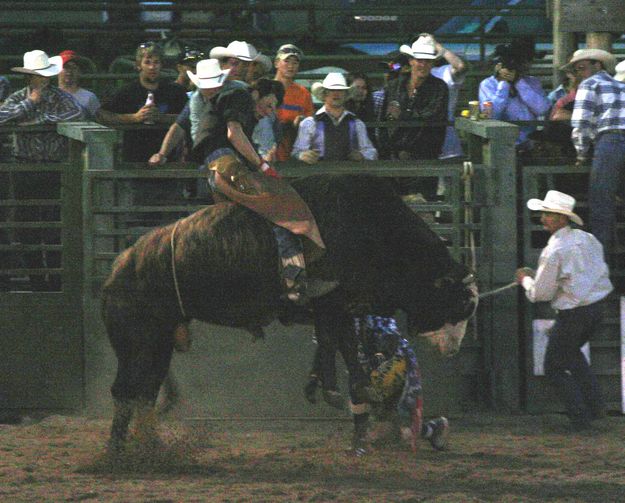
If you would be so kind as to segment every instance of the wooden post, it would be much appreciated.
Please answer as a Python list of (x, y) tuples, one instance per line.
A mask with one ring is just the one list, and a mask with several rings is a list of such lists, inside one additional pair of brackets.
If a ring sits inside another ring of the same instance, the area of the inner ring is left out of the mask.
[(560, 72), (559, 68), (567, 63), (571, 54), (576, 49), (575, 34), (561, 31), (562, 13), (562, 5), (561, 0), (553, 0), (552, 9), (553, 43), (553, 58), (552, 83), (554, 88), (560, 84)]
[[(455, 128), (480, 138), (483, 143), (482, 160), (487, 167), (485, 179), (486, 189), (486, 210), (484, 214), (482, 244), (482, 270), (490, 269), (488, 285), (495, 289), (510, 283), (518, 266), (517, 243), (517, 209), (516, 156), (515, 143), (520, 129), (515, 125), (495, 120), (485, 120), (477, 121), (457, 118)], [(519, 389), (520, 377), (518, 304), (516, 295), (507, 294), (490, 297), (481, 310), (483, 333), (484, 365), (488, 373), (489, 395), (494, 410), (508, 412), (518, 410), (520, 405)]]
[(601, 49), (606, 51), (611, 52), (612, 48), (612, 37), (611, 33), (607, 32), (590, 32), (586, 34), (586, 42), (588, 48), (597, 49)]

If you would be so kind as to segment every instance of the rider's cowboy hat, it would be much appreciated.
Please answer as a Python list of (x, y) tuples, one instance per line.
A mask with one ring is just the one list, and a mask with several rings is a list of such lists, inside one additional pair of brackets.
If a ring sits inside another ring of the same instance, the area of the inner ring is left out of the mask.
[(576, 200), (571, 196), (561, 192), (553, 190), (547, 192), (544, 200), (536, 199), (531, 199), (527, 202), (527, 206), (530, 210), (562, 214), (570, 218), (572, 221), (581, 226), (583, 225), (583, 221), (573, 210), (575, 206)]
[(23, 59), (23, 67), (14, 67), (10, 69), (15, 72), (28, 74), (39, 75), (45, 77), (50, 77), (59, 74), (62, 70), (63, 62), (61, 56), (48, 57), (46, 53), (40, 50), (33, 50), (24, 54)]
[(255, 47), (247, 42), (234, 40), (226, 47), (219, 46), (212, 48), (208, 56), (212, 59), (234, 58), (243, 61), (251, 62), (255, 60), (259, 54)]
[(574, 52), (570, 61), (559, 69), (564, 71), (568, 70), (571, 71), (577, 62), (585, 60), (595, 60), (600, 61), (607, 72), (611, 74), (614, 73), (614, 68), (616, 63), (616, 59), (614, 55), (602, 49), (579, 49)]
[(324, 78), (323, 82), (316, 82), (311, 85), (311, 94), (318, 100), (322, 101), (323, 90), (340, 90), (347, 91), (351, 88), (347, 85), (345, 77), (343, 74), (336, 72), (331, 72)]
[(421, 59), (434, 60), (438, 59), (441, 55), (437, 50), (435, 41), (432, 36), (426, 35), (428, 36), (421, 36), (410, 46), (404, 44), (400, 48), (400, 52), (416, 59)]
[(221, 70), (218, 59), (205, 59), (197, 63), (196, 68), (196, 74), (190, 71), (186, 71), (188, 76), (198, 89), (211, 89), (221, 87), (224, 83), (231, 70)]

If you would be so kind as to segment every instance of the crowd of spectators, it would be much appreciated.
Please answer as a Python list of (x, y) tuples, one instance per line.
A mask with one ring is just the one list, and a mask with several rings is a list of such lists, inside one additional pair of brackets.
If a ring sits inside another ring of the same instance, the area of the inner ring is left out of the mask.
[[(212, 48), (207, 56), (199, 49), (185, 48), (176, 63), (176, 81), (163, 78), (164, 53), (158, 43), (150, 42), (137, 46), (134, 63), (138, 78), (100, 99), (81, 85), (81, 75), (89, 70), (88, 59), (69, 49), (52, 58), (39, 49), (24, 54), (24, 66), (12, 69), (26, 76), (26, 86), (10, 94), (8, 79), (0, 76), (0, 124), (49, 124), (69, 120), (94, 120), (113, 127), (125, 125), (122, 149), (123, 160), (154, 166), (177, 160), (204, 161), (207, 146), (216, 142), (215, 108), (221, 99), (201, 99), (193, 79), (202, 77), (195, 67), (201, 61), (216, 61), (225, 78), (222, 98), (237, 88), (251, 94), (249, 123), (220, 141), (225, 145), (239, 144), (244, 136), (253, 152), (239, 153), (251, 163), (286, 161), (293, 158), (312, 164), (324, 160), (369, 161), (379, 159), (411, 160), (463, 158), (464, 152), (453, 122), (468, 65), (463, 59), (438, 42), (431, 34), (421, 33), (412, 44), (405, 44), (384, 63), (385, 73), (383, 86), (376, 90), (365, 73), (329, 73), (323, 81), (312, 85), (322, 106), (316, 111), (310, 90), (295, 81), (305, 53), (293, 44), (283, 44), (273, 58), (258, 52), (253, 45), (240, 40)], [(606, 158), (606, 142), (625, 129), (621, 108), (622, 98), (623, 63), (614, 76), (616, 60), (610, 53), (596, 49), (579, 49), (562, 69), (563, 83), (547, 95), (539, 79), (529, 74), (530, 64), (535, 56), (534, 43), (522, 40), (496, 46), (492, 59), (494, 73), (479, 84), (480, 109), (491, 118), (520, 123), (520, 133), (516, 143), (521, 160), (541, 142), (558, 145), (562, 154), (575, 156), (580, 163), (593, 160), (590, 221), (606, 247), (611, 247), (615, 191), (611, 182), (622, 170), (618, 160)], [(67, 140), (51, 130), (17, 133), (11, 145), (3, 144), (2, 159), (23, 162), (57, 162), (66, 156)], [(174, 185), (147, 183), (138, 191), (136, 204), (165, 198)], [(444, 192), (440, 179), (438, 187), (418, 187), (429, 199)], [(198, 196), (207, 195), (206, 187), (199, 188)], [(56, 75), (59, 86), (50, 85)]]

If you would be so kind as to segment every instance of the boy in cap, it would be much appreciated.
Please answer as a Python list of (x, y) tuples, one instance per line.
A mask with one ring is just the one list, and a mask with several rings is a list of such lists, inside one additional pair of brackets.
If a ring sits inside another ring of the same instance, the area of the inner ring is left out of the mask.
[(603, 301), (613, 289), (600, 242), (590, 233), (569, 227), (570, 221), (582, 226), (584, 221), (574, 212), (575, 198), (561, 192), (550, 190), (544, 200), (530, 199), (527, 204), (529, 210), (541, 212), (541, 222), (551, 236), (540, 256), (536, 273), (526, 267), (516, 270), (516, 281), (526, 290), (526, 296), (530, 302), (550, 302), (553, 309), (557, 312), (556, 321), (550, 333), (544, 363), (546, 376), (564, 401), (568, 417), (574, 430), (590, 429), (592, 420), (602, 416), (603, 406), (599, 385), (580, 349), (587, 342), (598, 332), (603, 314)]
[(314, 111), (311, 94), (306, 88), (294, 82), (303, 54), (299, 48), (292, 44), (285, 44), (278, 49), (274, 63), (276, 70), (275, 79), (283, 84), (285, 91), (283, 102), (277, 110), (277, 117), (282, 129), (282, 139), (278, 146), (276, 160), (285, 161), (289, 159), (297, 133), (300, 122), (305, 118), (313, 115)]
[(92, 92), (80, 86), (80, 78), (83, 68), (87, 68), (85, 59), (81, 57), (73, 50), (65, 50), (60, 53), (63, 63), (63, 69), (58, 77), (59, 88), (71, 94), (81, 106), (85, 113), (85, 117), (90, 120), (94, 120), (97, 112), (100, 107), (100, 102), (96, 95)]

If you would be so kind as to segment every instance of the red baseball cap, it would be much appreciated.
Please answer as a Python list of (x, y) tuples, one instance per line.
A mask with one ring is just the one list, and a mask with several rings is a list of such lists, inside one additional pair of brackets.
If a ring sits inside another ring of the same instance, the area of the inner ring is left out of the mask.
[(62, 59), (64, 65), (70, 61), (74, 61), (80, 66), (83, 71), (88, 70), (89, 66), (86, 59), (80, 56), (76, 51), (72, 50), (63, 50), (59, 55)]

